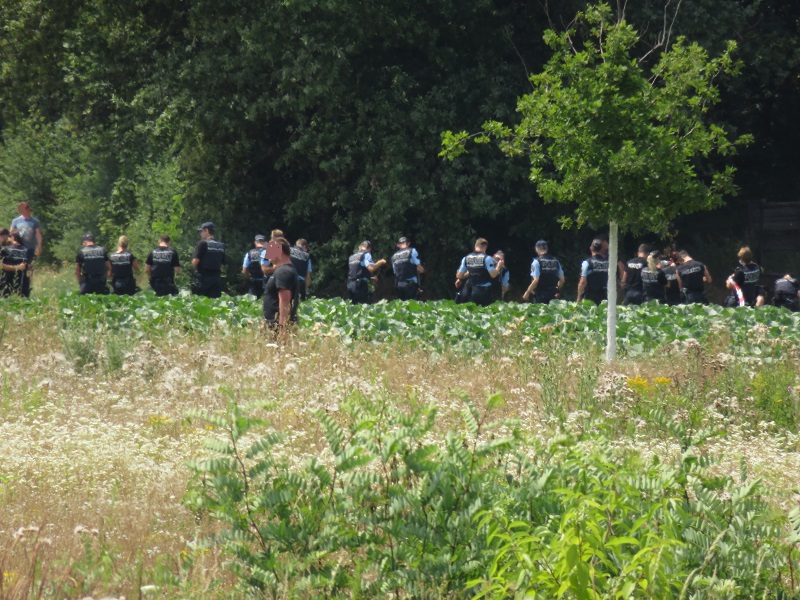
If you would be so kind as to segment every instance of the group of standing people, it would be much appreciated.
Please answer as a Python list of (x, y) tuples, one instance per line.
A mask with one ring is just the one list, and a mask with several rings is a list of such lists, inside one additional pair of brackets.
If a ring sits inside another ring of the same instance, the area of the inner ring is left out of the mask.
[[(663, 253), (641, 243), (635, 257), (618, 263), (618, 283), (622, 287), (623, 305), (637, 305), (646, 302), (656, 302), (670, 305), (708, 303), (705, 286), (713, 281), (706, 265), (696, 260), (685, 250)], [(350, 299), (355, 305), (372, 301), (369, 284), (384, 266), (391, 264), (395, 277), (395, 296), (397, 300), (419, 299), (419, 276), (425, 272), (417, 253), (406, 236), (397, 240), (397, 250), (390, 259), (373, 260), (371, 242), (365, 240), (348, 260), (347, 290)], [(463, 257), (456, 272), (455, 299), (457, 303), (470, 302), (483, 306), (504, 298), (508, 290), (509, 276), (503, 251), (488, 252), (489, 242), (484, 238), (477, 238), (472, 252)], [(545, 304), (561, 297), (566, 281), (564, 270), (559, 260), (551, 254), (547, 240), (538, 240), (530, 271), (531, 280), (522, 296), (524, 301)], [(766, 303), (767, 291), (761, 284), (763, 269), (753, 261), (752, 251), (745, 245), (737, 254), (739, 263), (725, 282), (730, 293), (725, 302), (726, 306), (760, 307)], [(588, 300), (598, 304), (608, 299), (609, 254), (607, 238), (597, 237), (589, 246), (589, 257), (582, 261), (577, 289), (577, 301)], [(773, 303), (795, 311), (800, 310), (800, 289), (796, 280), (788, 274), (775, 281)]]
[[(264, 317), (271, 326), (279, 327), (295, 321), (298, 302), (307, 296), (312, 277), (312, 263), (307, 240), (300, 238), (291, 246), (282, 231), (272, 230), (269, 240), (261, 234), (255, 236), (253, 247), (244, 256), (242, 271), (248, 282), (248, 292), (263, 300)], [(658, 302), (670, 305), (708, 303), (705, 286), (713, 281), (707, 267), (684, 250), (664, 254), (641, 243), (635, 257), (617, 264), (624, 305)], [(395, 253), (388, 259), (373, 260), (371, 241), (363, 241), (348, 260), (347, 291), (351, 302), (358, 304), (371, 302), (371, 282), (376, 279), (381, 269), (390, 264), (394, 275), (395, 297), (400, 300), (420, 299), (421, 277), (425, 272), (418, 251), (404, 235), (397, 240)], [(111, 253), (96, 243), (93, 235), (87, 232), (75, 260), (75, 274), (81, 294), (105, 294), (132, 295), (138, 291), (136, 276), (140, 271), (138, 260), (129, 250), (126, 236), (119, 237), (116, 251)], [(42, 251), (41, 223), (32, 216), (30, 204), (21, 201), (10, 229), (0, 228), (0, 295), (30, 296), (32, 265)], [(484, 238), (477, 238), (472, 252), (462, 258), (455, 277), (455, 302), (471, 302), (484, 306), (505, 297), (509, 284), (509, 273), (503, 252), (488, 253), (489, 242)], [(223, 289), (222, 270), (226, 260), (226, 245), (217, 239), (214, 222), (205, 222), (197, 228), (200, 237), (191, 259), (193, 270), (192, 294), (220, 298)], [(559, 260), (550, 253), (548, 241), (538, 240), (530, 271), (531, 280), (522, 296), (524, 301), (546, 304), (560, 297), (566, 282), (564, 270)], [(738, 251), (739, 264), (725, 282), (730, 293), (725, 306), (761, 307), (766, 303), (767, 291), (761, 284), (763, 269), (754, 262), (750, 248), (745, 246)], [(582, 261), (577, 289), (577, 300), (589, 300), (597, 304), (608, 299), (608, 238), (598, 237), (590, 245), (588, 258)], [(156, 296), (176, 295), (179, 291), (174, 278), (181, 270), (179, 257), (168, 235), (163, 235), (145, 260), (145, 272)], [(800, 287), (793, 277), (785, 275), (774, 283), (773, 304), (800, 311)]]
[(0, 263), (2, 267), (2, 277), (0, 277), (0, 296), (18, 295), (26, 297), (30, 295), (31, 274), (34, 261), (41, 254), (43, 241), (40, 221), (32, 216), (31, 208), (28, 202), (21, 202), (18, 206), (19, 215), (12, 220), (10, 229), (0, 228)]

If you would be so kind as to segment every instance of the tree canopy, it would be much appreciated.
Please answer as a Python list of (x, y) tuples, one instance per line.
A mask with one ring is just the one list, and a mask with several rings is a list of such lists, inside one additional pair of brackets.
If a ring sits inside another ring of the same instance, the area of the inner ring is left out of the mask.
[[(134, 244), (150, 242), (165, 228), (186, 247), (195, 240), (192, 225), (213, 218), (228, 241), (245, 247), (255, 232), (277, 227), (310, 239), (318, 260), (320, 281), (341, 279), (343, 257), (363, 237), (377, 241), (383, 254), (399, 234), (411, 235), (443, 289), (457, 261), (478, 233), (503, 246), (520, 267), (529, 262), (531, 235), (557, 239), (565, 251), (578, 251), (570, 236), (560, 236), (555, 219), (565, 212), (547, 207), (524, 179), (529, 165), (523, 158), (508, 161), (484, 147), (449, 164), (437, 159), (441, 130), (475, 129), (487, 118), (515, 124), (515, 99), (529, 90), (528, 73), (539, 71), (550, 53), (541, 40), (544, 29), (563, 29), (586, 2), (573, 0), (553, 5), (507, 0), (424, 0), (419, 3), (327, 0), (221, 0), (138, 0), (122, 3), (105, 0), (4, 0), (0, 5), (0, 218), (8, 221), (19, 198), (28, 197), (47, 228), (46, 254), (59, 259), (71, 259), (77, 232), (88, 227), (108, 239), (125, 231)], [(731, 98), (717, 114), (730, 129), (754, 132), (756, 143), (738, 162), (744, 199), (764, 193), (765, 185), (773, 195), (791, 197), (799, 186), (785, 166), (799, 127), (795, 118), (800, 66), (799, 7), (777, 0), (699, 0), (667, 15), (675, 32), (719, 55), (727, 38), (736, 38), (745, 67), (741, 79), (720, 86), (721, 95)], [(664, 1), (649, 0), (629, 9), (626, 17), (641, 33), (639, 47), (651, 47), (665, 19)]]

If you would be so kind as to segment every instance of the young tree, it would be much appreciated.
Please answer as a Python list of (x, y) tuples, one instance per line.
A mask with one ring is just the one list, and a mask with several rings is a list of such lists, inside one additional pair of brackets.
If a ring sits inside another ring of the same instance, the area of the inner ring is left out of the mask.
[(565, 227), (602, 222), (610, 224), (608, 278), (607, 361), (616, 357), (616, 275), (618, 231), (666, 233), (669, 221), (677, 216), (718, 206), (726, 194), (734, 194), (733, 166), (715, 169), (706, 160), (713, 155), (730, 156), (749, 136), (733, 137), (721, 127), (707, 122), (708, 110), (720, 100), (715, 81), (722, 73), (735, 74), (740, 66), (732, 57), (736, 43), (730, 42), (720, 57), (711, 59), (703, 48), (679, 38), (669, 47), (655, 48), (638, 59), (634, 55), (640, 37), (624, 20), (615, 21), (608, 5), (598, 4), (577, 15), (574, 26), (564, 33), (546, 31), (545, 40), (554, 53), (541, 73), (531, 76), (533, 91), (519, 99), (517, 109), (523, 119), (513, 128), (495, 121), (485, 122), (482, 134), (444, 132), (442, 156), (453, 158), (463, 153), (468, 138), (482, 144), (496, 139), (504, 153), (529, 157), (532, 166), (530, 177), (544, 201), (574, 204), (574, 216), (562, 220)]

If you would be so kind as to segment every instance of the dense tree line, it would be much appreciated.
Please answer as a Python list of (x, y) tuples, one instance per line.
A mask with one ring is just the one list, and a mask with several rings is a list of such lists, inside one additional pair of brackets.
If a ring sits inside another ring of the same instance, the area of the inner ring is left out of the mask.
[[(477, 130), (487, 118), (514, 123), (517, 97), (531, 90), (528, 79), (550, 56), (541, 36), (546, 28), (563, 29), (586, 3), (576, 0), (555, 3), (496, 0), (345, 1), (339, 0), (138, 0), (122, 3), (109, 0), (1, 0), (0, 5), (0, 177), (1, 219), (8, 222), (20, 197), (30, 199), (47, 230), (46, 256), (71, 260), (80, 234), (89, 229), (108, 239), (124, 231), (143, 252), (160, 233), (169, 233), (185, 252), (197, 239), (192, 226), (212, 218), (229, 244), (244, 251), (253, 234), (277, 227), (312, 241), (320, 285), (338, 294), (346, 256), (363, 237), (374, 240), (379, 254), (392, 251), (391, 241), (401, 234), (414, 238), (439, 290), (450, 284), (457, 261), (477, 233), (506, 248), (512, 270), (524, 281), (534, 239), (548, 236), (566, 259), (583, 251), (590, 234), (561, 233), (556, 219), (561, 208), (545, 207), (528, 182), (526, 161), (511, 161), (487, 146), (449, 163), (438, 158), (442, 130)], [(737, 133), (752, 132), (756, 142), (737, 158), (741, 195), (720, 212), (674, 224), (684, 244), (712, 219), (735, 240), (743, 242), (745, 204), (753, 198), (795, 199), (798, 185), (791, 169), (794, 143), (800, 133), (796, 108), (800, 101), (800, 5), (779, 0), (705, 0), (666, 6), (664, 0), (647, 0), (634, 6), (612, 5), (642, 32), (642, 55), (669, 36), (683, 35), (718, 54), (729, 39), (737, 40), (744, 67), (741, 77), (722, 81), (723, 99), (715, 117)]]

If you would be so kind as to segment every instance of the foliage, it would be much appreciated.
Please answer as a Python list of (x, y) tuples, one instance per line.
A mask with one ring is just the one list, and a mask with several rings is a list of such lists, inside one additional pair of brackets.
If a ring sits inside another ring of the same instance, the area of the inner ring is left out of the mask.
[[(497, 303), (485, 308), (471, 304), (457, 305), (453, 301), (419, 302), (381, 302), (371, 305), (355, 305), (340, 299), (328, 300), (312, 299), (301, 303), (299, 310), (300, 327), (318, 335), (334, 335), (347, 341), (398, 342), (414, 347), (465, 354), (481, 353), (492, 348), (514, 356), (525, 357), (529, 348), (546, 346), (556, 340), (563, 346), (578, 344), (582, 347), (602, 344), (606, 305), (557, 301), (548, 305)], [(226, 297), (216, 300), (184, 294), (179, 296), (158, 298), (149, 291), (132, 296), (79, 296), (75, 293), (54, 298), (2, 299), (8, 319), (58, 318), (66, 328), (77, 331), (125, 332), (129, 335), (170, 336), (191, 332), (203, 335), (257, 326), (262, 320), (260, 303), (251, 296)], [(778, 361), (787, 350), (800, 342), (800, 315), (773, 306), (755, 310), (733, 309), (710, 305), (669, 306), (648, 303), (640, 306), (619, 307), (619, 337), (622, 354), (636, 356), (694, 340), (728, 344), (732, 353), (764, 356), (770, 361)], [(793, 385), (789, 374), (779, 371), (778, 386)]]
[[(356, 395), (347, 399), (346, 422), (325, 413), (317, 415), (332, 457), (330, 465), (312, 458), (300, 471), (274, 461), (270, 449), (280, 440), (274, 432), (248, 437), (248, 431), (262, 424), (234, 405), (227, 416), (198, 415), (226, 432), (227, 439), (208, 442), (216, 457), (194, 462), (197, 481), (188, 499), (191, 507), (226, 524), (219, 540), (232, 556), (243, 583), (262, 589), (271, 597), (352, 594), (362, 598), (391, 594), (422, 598), (456, 597), (480, 564), (485, 544), (474, 524), (474, 514), (488, 504), (505, 482), (499, 475), (513, 455), (508, 453), (515, 437), (494, 435), (495, 426), (465, 397), (464, 432), (452, 431), (442, 446), (425, 440), (435, 425), (436, 410), (419, 407), (404, 415), (388, 398), (376, 401)], [(488, 408), (498, 404), (499, 398), (489, 398)]]
[(192, 509), (221, 523), (223, 529), (216, 541), (226, 549), (242, 585), (256, 589), (268, 597), (353, 596), (441, 597), (546, 598), (716, 597), (782, 593), (781, 576), (788, 570), (780, 520), (761, 499), (758, 481), (713, 476), (700, 447), (706, 438), (672, 423), (670, 429), (687, 444), (675, 464), (643, 463), (638, 456), (622, 456), (601, 436), (579, 439), (558, 436), (544, 447), (531, 446), (512, 428), (488, 421), (490, 413), (503, 402), (496, 395), (487, 399), (485, 412), (464, 396), (463, 427), (446, 432), (443, 445), (427, 442), (437, 419), (434, 409), (417, 407), (404, 414), (387, 397), (376, 400), (350, 395), (343, 415), (317, 414), (327, 442), (326, 454), (297, 466), (275, 460), (272, 450), (282, 439), (257, 418), (233, 403), (225, 416), (195, 413), (226, 434), (207, 442), (213, 457), (194, 461), (195, 481), (186, 499)]
[[(563, 210), (548, 210), (525, 182), (526, 160), (509, 161), (484, 148), (449, 164), (436, 159), (440, 130), (476, 129), (485, 118), (514, 123), (514, 99), (528, 91), (526, 73), (539, 71), (547, 54), (541, 34), (554, 23), (567, 22), (587, 4), (581, 0), (550, 3), (474, 0), (364, 2), (356, 11), (350, 3), (315, 0), (285, 2), (136, 0), (127, 4), (105, 0), (5, 0), (0, 6), (0, 181), (2, 204), (28, 194), (47, 230), (45, 252), (69, 260), (81, 229), (95, 227), (106, 243), (123, 232), (138, 241), (179, 198), (161, 233), (182, 230), (208, 219), (216, 220), (226, 241), (246, 246), (256, 231), (279, 227), (312, 241), (319, 285), (340, 278), (342, 259), (359, 239), (387, 240), (386, 253), (400, 233), (412, 236), (429, 268), (428, 291), (443, 291), (450, 281), (451, 257), (469, 248), (470, 238), (478, 234), (502, 245), (510, 259), (529, 252), (531, 231), (577, 253), (581, 248), (553, 224)], [(721, 82), (730, 89), (722, 117), (736, 129), (758, 133), (760, 143), (744, 163), (751, 196), (760, 198), (766, 184), (776, 197), (792, 198), (796, 183), (788, 167), (797, 126), (798, 6), (777, 0), (699, 0), (679, 5), (674, 31), (718, 54), (728, 36), (737, 39), (748, 67), (740, 80)], [(53, 162), (68, 156), (69, 182), (41, 159), (25, 128), (62, 128), (72, 137), (74, 153), (51, 152)], [(663, 0), (647, 0), (624, 10), (650, 45), (666, 16)], [(10, 207), (1, 206), (0, 217), (10, 217)]]
[[(741, 66), (731, 57), (737, 46), (731, 41), (719, 58), (711, 59), (703, 48), (680, 37), (671, 46), (659, 52), (657, 63), (648, 70), (644, 61), (633, 56), (640, 35), (623, 20), (614, 22), (609, 5), (599, 4), (576, 16), (577, 26), (559, 34), (549, 29), (544, 38), (554, 53), (541, 72), (531, 76), (532, 92), (520, 98), (517, 108), (523, 119), (513, 128), (496, 121), (487, 122), (475, 142), (486, 143), (495, 138), (507, 155), (526, 155), (532, 166), (530, 177), (544, 201), (575, 204), (575, 224), (616, 222), (622, 230), (666, 233), (669, 222), (677, 216), (717, 206), (723, 195), (733, 193), (732, 166), (713, 174), (698, 172), (698, 160), (716, 154), (727, 156), (734, 153), (736, 145), (751, 140), (746, 135), (730, 142), (728, 133), (720, 126), (707, 123), (709, 109), (720, 100), (716, 79), (723, 74), (736, 74)], [(453, 157), (464, 153), (468, 133), (445, 132), (443, 155)], [(574, 220), (566, 217), (563, 222), (568, 228)]]

